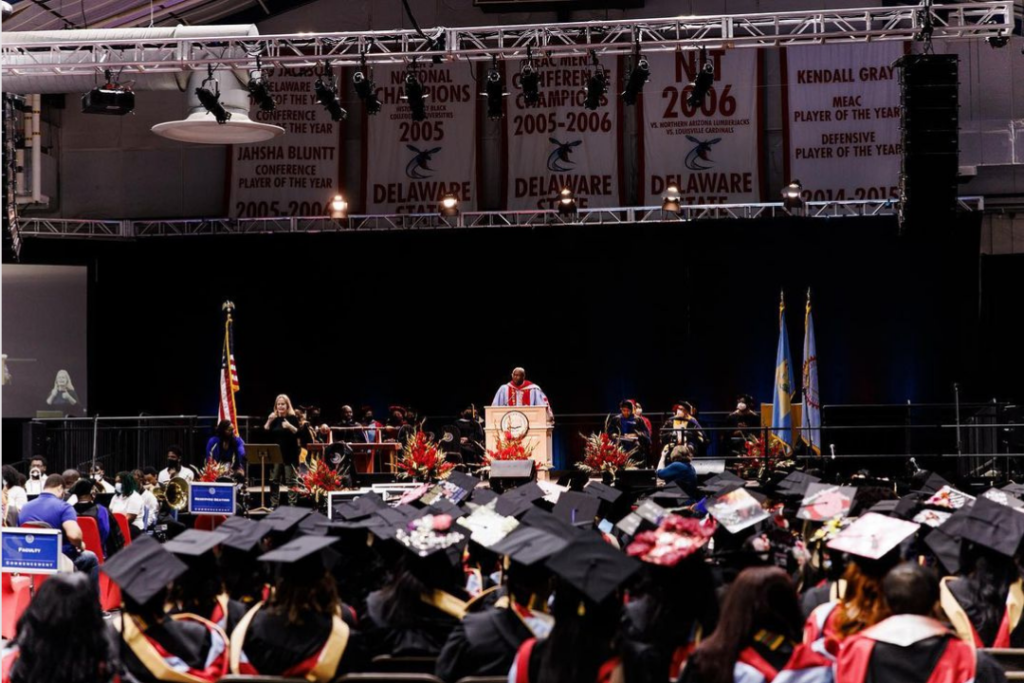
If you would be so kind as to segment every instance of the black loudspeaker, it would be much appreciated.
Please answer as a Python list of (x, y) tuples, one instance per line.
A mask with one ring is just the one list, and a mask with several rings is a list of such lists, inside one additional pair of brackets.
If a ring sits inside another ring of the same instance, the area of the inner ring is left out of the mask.
[(491, 464), (489, 478), (491, 488), (497, 492), (503, 492), (532, 481), (536, 477), (535, 463), (532, 459), (521, 460), (495, 461)]
[(919, 54), (904, 56), (897, 61), (900, 72), (902, 158), (900, 180), (901, 209), (900, 216), (901, 229), (905, 230), (910, 225), (931, 224), (937, 228), (956, 213), (959, 160), (958, 137), (958, 57), (954, 55)]

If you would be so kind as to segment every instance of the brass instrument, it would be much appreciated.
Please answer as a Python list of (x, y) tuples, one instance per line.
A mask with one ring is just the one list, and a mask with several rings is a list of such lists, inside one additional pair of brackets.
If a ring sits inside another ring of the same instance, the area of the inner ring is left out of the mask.
[(174, 477), (163, 486), (158, 486), (153, 488), (152, 492), (154, 496), (161, 505), (166, 501), (167, 505), (172, 509), (178, 511), (186, 509), (188, 505), (188, 500), (189, 484), (183, 477)]

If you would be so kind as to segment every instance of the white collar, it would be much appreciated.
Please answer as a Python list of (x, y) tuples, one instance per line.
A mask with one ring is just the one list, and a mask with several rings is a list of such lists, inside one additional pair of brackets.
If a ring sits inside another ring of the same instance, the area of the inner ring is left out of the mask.
[(872, 640), (902, 647), (906, 647), (933, 637), (949, 634), (950, 632), (942, 623), (932, 618), (918, 615), (895, 615), (864, 631), (864, 636)]

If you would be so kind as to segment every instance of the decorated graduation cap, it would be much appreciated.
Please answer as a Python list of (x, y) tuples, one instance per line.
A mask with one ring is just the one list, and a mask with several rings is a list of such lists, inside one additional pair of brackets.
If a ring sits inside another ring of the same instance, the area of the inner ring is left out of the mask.
[(594, 603), (602, 603), (633, 576), (640, 568), (640, 563), (616, 550), (595, 534), (584, 534), (575, 539), (559, 552), (548, 559), (546, 563), (547, 568)]
[(158, 542), (150, 536), (141, 536), (108, 560), (100, 568), (111, 580), (119, 586), (123, 594), (139, 605), (145, 604), (154, 598), (171, 583), (186, 573), (188, 569), (187, 565), (168, 551)]
[(871, 560), (878, 560), (897, 547), (903, 541), (918, 531), (921, 525), (874, 513), (868, 513), (855, 521), (828, 543), (828, 548), (844, 552)]
[(691, 518), (685, 518), (670, 513), (662, 522), (656, 530), (641, 532), (627, 548), (627, 554), (649, 564), (667, 567), (673, 567), (683, 560), (691, 556), (706, 545), (715, 532), (717, 525), (713, 518), (706, 522)]
[(1010, 557), (1014, 557), (1024, 536), (1024, 515), (1007, 506), (980, 496), (967, 512), (960, 534), (963, 539)]
[(991, 488), (980, 495), (983, 497), (994, 502), (1007, 506), (1014, 509), (1018, 509), (1024, 507), (1024, 502), (1009, 492), (995, 488)]
[(569, 543), (568, 539), (548, 532), (538, 527), (523, 526), (517, 528), (490, 549), (498, 554), (505, 556), (516, 562), (525, 566), (532, 566), (548, 558), (564, 549)]
[(734, 534), (769, 518), (770, 514), (762, 507), (760, 502), (744, 488), (737, 488), (717, 496), (706, 505), (708, 512), (729, 532)]
[(931, 531), (924, 540), (924, 544), (929, 548), (949, 574), (958, 574), (961, 568), (962, 531), (967, 520), (969, 509), (962, 509), (955, 512), (939, 526)]
[(813, 482), (806, 486), (801, 506), (797, 513), (797, 518), (813, 521), (822, 521), (838, 516), (845, 516), (850, 512), (857, 489), (851, 486), (840, 486)]
[(448, 483), (465, 491), (469, 494), (473, 492), (480, 484), (482, 480), (463, 472), (456, 470), (452, 470), (446, 480)]
[(218, 531), (206, 531), (195, 529), (188, 529), (171, 540), (167, 541), (164, 545), (164, 549), (178, 556), (197, 557), (207, 554), (230, 538), (231, 534)]
[(454, 557), (457, 561), (461, 550), (464, 546), (468, 536), (457, 529), (453, 524), (453, 519), (447, 515), (432, 515), (428, 514), (410, 521), (396, 529), (394, 538), (404, 547), (420, 558), (425, 558), (444, 553), (450, 558)]
[(338, 554), (330, 548), (338, 539), (328, 536), (300, 536), (272, 551), (260, 556), (259, 561), (275, 564), (279, 575), (296, 580), (314, 580), (321, 572), (331, 570), (338, 558)]
[(599, 498), (584, 493), (572, 491), (566, 491), (561, 494), (552, 512), (555, 517), (568, 524), (584, 528), (591, 527), (600, 507), (601, 502)]
[(496, 512), (493, 504), (479, 506), (470, 514), (458, 519), (457, 524), (470, 532), (470, 540), (486, 548), (490, 548), (505, 538), (515, 529), (519, 526), (519, 522), (513, 517), (502, 515)]
[(934, 494), (941, 490), (943, 487), (950, 486), (950, 482), (939, 475), (935, 473), (930, 473), (929, 475), (920, 486), (920, 488), (913, 491), (915, 493), (930, 495)]

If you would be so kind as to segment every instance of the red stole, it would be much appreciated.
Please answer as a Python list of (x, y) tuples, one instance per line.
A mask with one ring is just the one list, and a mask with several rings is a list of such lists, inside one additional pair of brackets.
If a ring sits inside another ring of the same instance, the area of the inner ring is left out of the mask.
[(229, 657), (227, 636), (219, 626), (194, 614), (183, 613), (174, 615), (170, 618), (176, 621), (193, 621), (202, 624), (211, 632), (211, 646), (214, 656), (209, 665), (201, 670), (188, 667), (173, 653), (169, 652), (159, 643), (147, 635), (131, 615), (125, 614), (122, 623), (122, 636), (124, 641), (147, 670), (160, 680), (184, 683), (214, 683), (227, 674)]
[[(915, 642), (946, 633), (952, 636), (940, 623), (923, 617), (904, 617), (893, 617), (848, 639), (844, 643), (836, 669), (836, 679), (845, 683), (862, 683), (866, 680), (874, 647), (876, 642), (890, 642), (882, 635), (886, 629), (894, 630), (897, 639), (904, 638), (905, 642), (917, 639)], [(976, 655), (973, 646), (955, 637), (949, 637), (943, 653), (929, 677), (927, 683), (969, 683), (974, 680), (976, 671)], [(912, 634), (913, 626), (898, 625), (894, 627), (892, 620), (921, 621), (920, 634)]]
[[(508, 406), (531, 405), (530, 400), (531, 392), (526, 390), (533, 385), (530, 381), (524, 380), (520, 386), (518, 387), (511, 383), (508, 384)], [(522, 394), (523, 402), (519, 404), (519, 396)]]
[(764, 676), (766, 682), (771, 683), (779, 672), (752, 647), (746, 647), (740, 654), (738, 661), (752, 667)]
[(4, 651), (2, 659), (2, 683), (10, 683), (10, 675), (12, 666), (18, 658), (19, 654), (19, 651), (17, 647), (12, 647)]
[[(530, 683), (530, 662), (534, 647), (537, 642), (537, 638), (530, 638), (523, 642), (515, 658), (516, 674), (515, 683)], [(621, 663), (621, 658), (613, 657), (603, 663), (598, 672), (596, 683), (610, 683), (614, 673)]]

